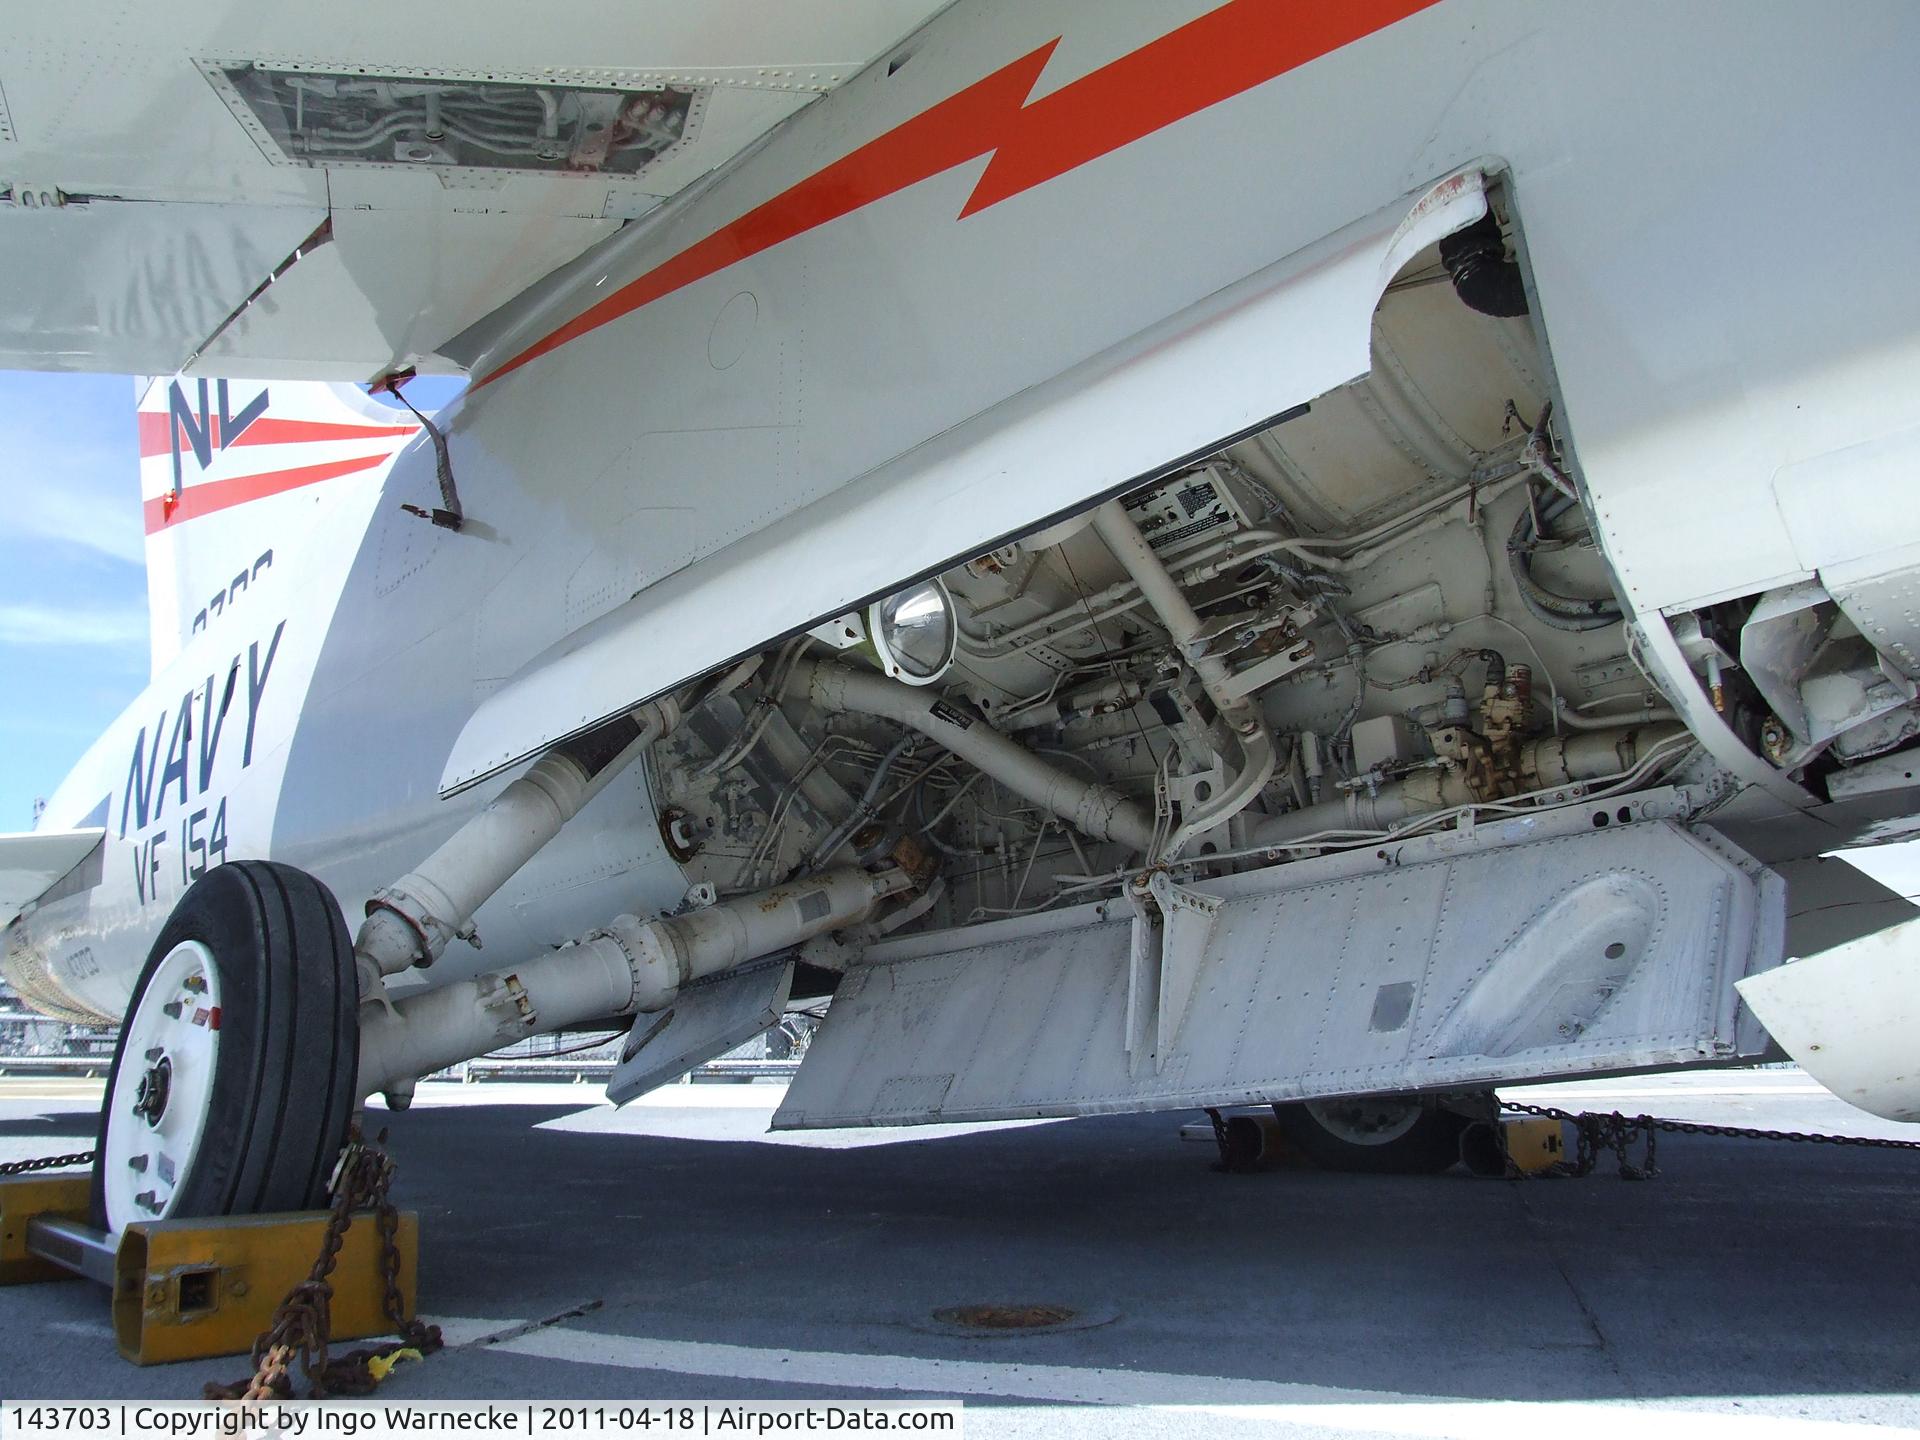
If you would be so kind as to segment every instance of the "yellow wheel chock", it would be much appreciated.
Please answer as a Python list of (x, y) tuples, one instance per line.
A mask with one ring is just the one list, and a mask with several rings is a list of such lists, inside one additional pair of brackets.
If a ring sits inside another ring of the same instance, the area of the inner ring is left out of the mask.
[[(66, 1175), (55, 1177), (31, 1176), (0, 1181), (0, 1286), (83, 1276), (110, 1287), (115, 1338), (124, 1358), (141, 1365), (248, 1353), (290, 1287), (306, 1279), (330, 1219), (326, 1211), (132, 1223), (117, 1237), (89, 1226), (90, 1177)], [(389, 1334), (393, 1327), (384, 1310), (378, 1227), (372, 1210), (356, 1212), (332, 1275), (331, 1338), (341, 1340)], [(418, 1242), (418, 1213), (398, 1213), (399, 1289), (406, 1319), (415, 1315)]]

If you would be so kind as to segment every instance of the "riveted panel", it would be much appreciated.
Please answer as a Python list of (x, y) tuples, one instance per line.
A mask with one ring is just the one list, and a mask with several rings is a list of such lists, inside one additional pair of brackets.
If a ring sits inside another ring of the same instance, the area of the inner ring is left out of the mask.
[(1285, 866), (1196, 887), (1224, 898), (1191, 1001), (1162, 1067), (1130, 1065), (1124, 1040), (1130, 922), (1122, 906), (1088, 906), (1053, 917), (1040, 933), (1017, 922), (972, 928), (876, 952), (847, 977), (775, 1122), (781, 1127), (893, 1124), (1094, 1113), (1415, 1090), (1468, 1090), (1506, 1081), (1720, 1061), (1760, 1051), (1765, 1038), (1742, 1017), (1732, 983), (1780, 960), (1785, 885), (1728, 844), (1662, 821), (1563, 832), (1512, 844), (1513, 832), (1416, 862), (1317, 879), (1308, 866)]

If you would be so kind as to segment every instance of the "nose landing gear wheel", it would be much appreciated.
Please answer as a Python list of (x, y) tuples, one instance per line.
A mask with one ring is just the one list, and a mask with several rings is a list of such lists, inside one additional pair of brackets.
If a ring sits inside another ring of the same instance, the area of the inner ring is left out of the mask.
[(1467, 1122), (1464, 1117), (1413, 1098), (1385, 1095), (1274, 1105), (1275, 1116), (1288, 1140), (1317, 1165), (1330, 1170), (1383, 1174), (1433, 1174), (1447, 1169), (1460, 1159), (1460, 1136)]
[(184, 894), (154, 944), (125, 1020), (108, 1081), (93, 1183), (94, 1220), (115, 1232), (136, 1221), (305, 1209), (321, 1203), (351, 1117), (358, 1060), (357, 984), (350, 938), (335, 899), (323, 884), (300, 870), (271, 862), (244, 861), (212, 868)]

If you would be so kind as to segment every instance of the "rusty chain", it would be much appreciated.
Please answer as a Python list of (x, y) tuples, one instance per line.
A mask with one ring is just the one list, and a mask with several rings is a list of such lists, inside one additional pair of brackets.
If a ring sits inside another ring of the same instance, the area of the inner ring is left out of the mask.
[(95, 1151), (88, 1151), (41, 1157), (26, 1160), (0, 1163), (0, 1177), (87, 1165), (91, 1165), (95, 1158)]
[[(382, 1148), (385, 1132), (374, 1142), (363, 1141), (355, 1127), (335, 1172), (329, 1216), (320, 1251), (308, 1276), (288, 1292), (253, 1347), (254, 1372), (247, 1380), (230, 1384), (208, 1383), (203, 1391), (207, 1399), (293, 1399), (292, 1368), (296, 1360), (308, 1383), (310, 1398), (371, 1393), (379, 1379), (371, 1364), (408, 1348), (424, 1356), (443, 1346), (438, 1328), (407, 1317), (399, 1283), (398, 1214), (388, 1195), (395, 1167)], [(379, 1236), (383, 1312), (400, 1339), (387, 1344), (362, 1348), (329, 1358), (332, 1287), (329, 1281), (356, 1210), (372, 1207)]]
[(1231, 1150), (1226, 1122), (1220, 1110), (1216, 1107), (1207, 1107), (1205, 1112), (1211, 1124), (1215, 1143), (1220, 1157), (1212, 1168), (1224, 1171), (1234, 1168), (1231, 1161)]
[[(1581, 1177), (1591, 1174), (1603, 1149), (1616, 1156), (1620, 1178), (1628, 1180), (1648, 1180), (1660, 1173), (1656, 1158), (1657, 1133), (1651, 1116), (1628, 1117), (1618, 1112), (1578, 1114), (1519, 1102), (1503, 1102), (1503, 1108), (1560, 1121), (1575, 1127), (1575, 1157), (1532, 1172), (1521, 1169), (1507, 1151), (1505, 1129), (1496, 1123), (1507, 1179)], [(1644, 1145), (1638, 1162), (1631, 1157), (1630, 1150), (1637, 1143)]]
[[(1796, 1132), (1664, 1119), (1644, 1114), (1630, 1117), (1619, 1113), (1574, 1112), (1508, 1100), (1502, 1108), (1573, 1125), (1576, 1139), (1574, 1158), (1535, 1172), (1525, 1172), (1506, 1155), (1507, 1178), (1581, 1177), (1592, 1172), (1602, 1151), (1611, 1151), (1617, 1159), (1621, 1178), (1642, 1181), (1657, 1176), (1656, 1145), (1659, 1133), (1708, 1135), (1717, 1137), (1904, 1150), (1920, 1149), (1920, 1141), (1814, 1132)], [(1644, 1146), (1638, 1162), (1629, 1153), (1636, 1144)], [(1505, 1153), (1505, 1132), (1500, 1130), (1501, 1147)]]

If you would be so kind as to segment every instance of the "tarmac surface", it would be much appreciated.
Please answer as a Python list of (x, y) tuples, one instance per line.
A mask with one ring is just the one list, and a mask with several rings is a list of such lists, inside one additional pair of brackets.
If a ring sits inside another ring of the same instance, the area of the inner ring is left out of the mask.
[[(973, 1434), (1558, 1436), (1567, 1433), (1798, 1436), (1920, 1431), (1920, 1152), (1663, 1135), (1658, 1179), (1630, 1184), (1606, 1166), (1587, 1179), (1364, 1178), (1283, 1166), (1248, 1176), (1214, 1173), (1212, 1147), (1180, 1140), (1187, 1113), (888, 1131), (766, 1133), (778, 1085), (672, 1086), (618, 1112), (583, 1085), (426, 1086), (415, 1110), (389, 1117), (399, 1202), (421, 1212), (423, 1310), (445, 1327), (450, 1348), (388, 1380), (382, 1398), (960, 1398)], [(242, 1359), (134, 1369), (116, 1356), (103, 1291), (78, 1280), (0, 1291), (0, 1398), (188, 1398), (247, 1369)], [(1731, 1124), (1914, 1137), (1841, 1104), (1796, 1070), (1640, 1078), (1508, 1093), (1512, 1098)], [(88, 1146), (99, 1086), (68, 1081), (0, 1080), (0, 1161)], [(1077, 1317), (1054, 1331), (971, 1335), (940, 1323), (934, 1311), (972, 1303), (1060, 1305)]]

